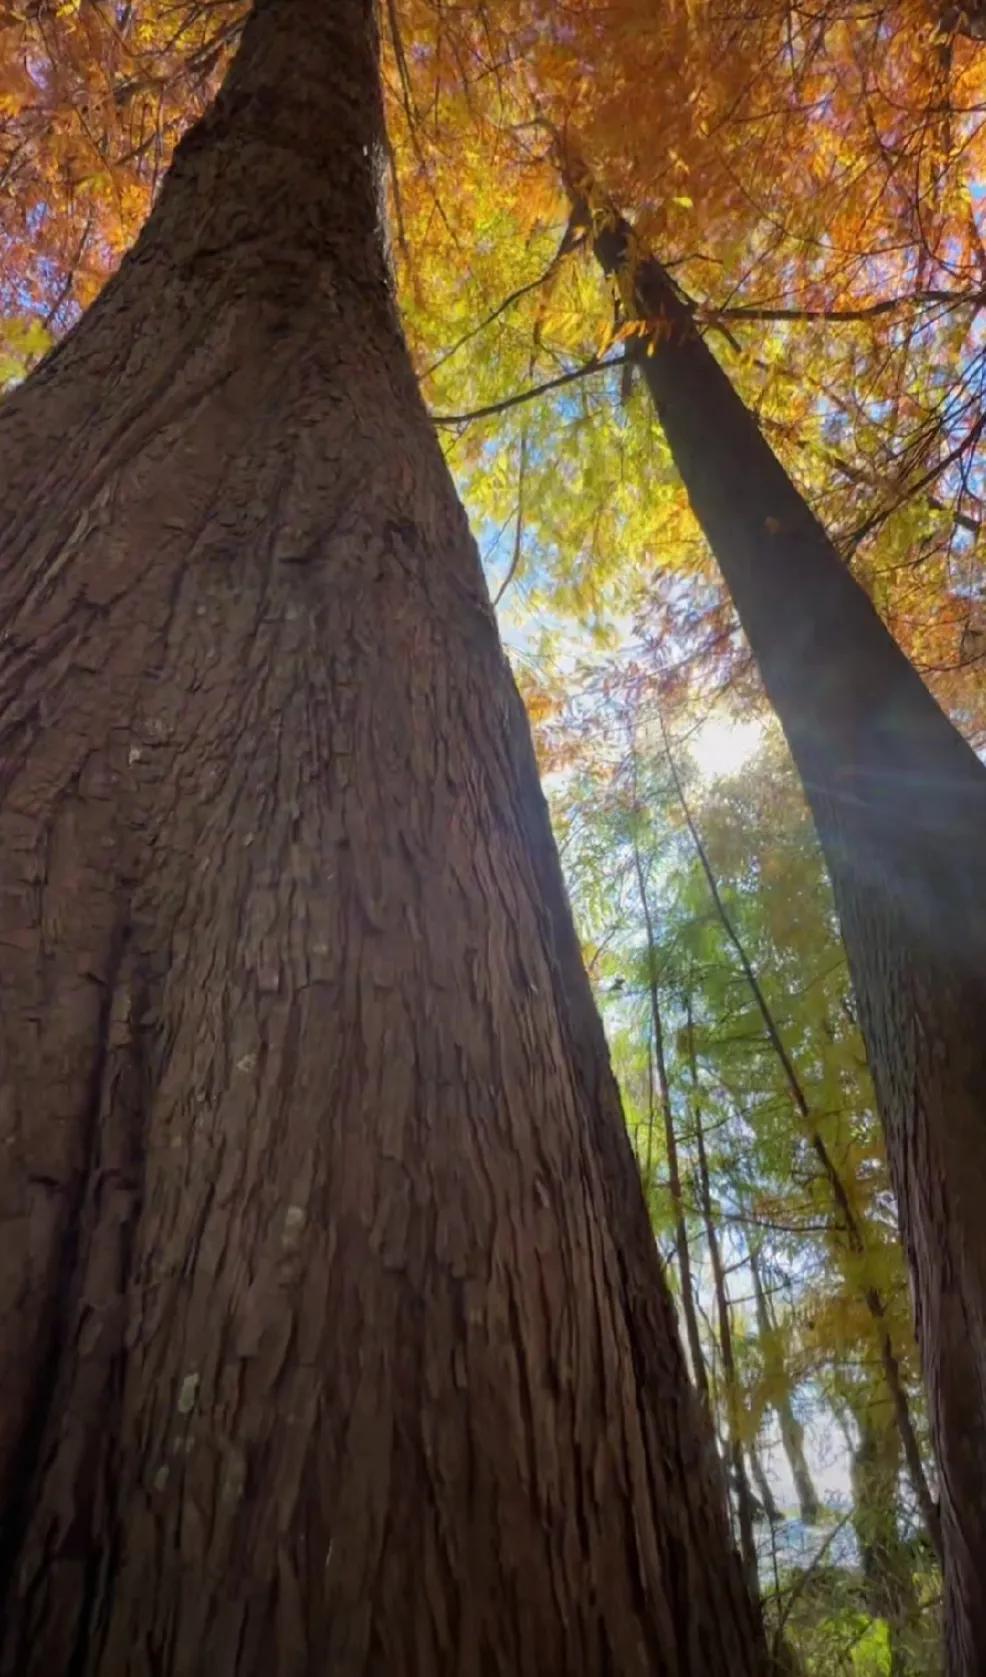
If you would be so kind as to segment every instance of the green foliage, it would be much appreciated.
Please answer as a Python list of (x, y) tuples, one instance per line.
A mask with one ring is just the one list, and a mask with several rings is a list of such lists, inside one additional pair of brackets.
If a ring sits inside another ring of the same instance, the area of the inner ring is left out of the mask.
[(50, 348), (53, 340), (48, 329), (42, 321), (33, 317), (15, 317), (0, 321), (0, 391), (21, 380), (30, 369)]
[[(618, 692), (612, 683), (590, 714), (571, 709), (568, 724), (577, 740), (555, 785), (555, 817), (590, 971), (602, 1007), (658, 1242), (674, 1272), (674, 1215), (657, 1094), (649, 988), (651, 969), (639, 878), (657, 937), (657, 986), (702, 1341), (721, 1437), (726, 1434), (728, 1403), (696, 1177), (697, 1115), (702, 1121), (714, 1213), (727, 1270), (741, 1437), (769, 1460), (781, 1495), (791, 1479), (776, 1464), (805, 1441), (817, 1467), (835, 1461), (836, 1508), (805, 1534), (787, 1492), (787, 1523), (772, 1534), (761, 1524), (761, 1573), (767, 1611), (814, 1675), (876, 1673), (905, 1677), (937, 1670), (937, 1574), (926, 1549), (914, 1541), (921, 1522), (883, 1376), (878, 1328), (867, 1300), (879, 1294), (916, 1431), (924, 1442), (925, 1426), (904, 1267), (871, 1088), (831, 897), (807, 812), (781, 740), (770, 729), (741, 772), (708, 782), (689, 766), (685, 749), (671, 746), (726, 917), (751, 967), (807, 1103), (805, 1119), (713, 895), (677, 792), (654, 692), (644, 683)], [(820, 1135), (865, 1241), (856, 1251), (812, 1140)], [(804, 1541), (796, 1568), (783, 1561), (792, 1530)], [(751, 1253), (765, 1294), (757, 1307)]]

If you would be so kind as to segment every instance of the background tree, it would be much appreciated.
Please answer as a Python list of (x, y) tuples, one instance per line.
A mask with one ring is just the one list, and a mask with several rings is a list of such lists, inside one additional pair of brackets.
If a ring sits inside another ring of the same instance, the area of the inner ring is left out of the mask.
[[(719, 869), (721, 898), (757, 969), (773, 1018), (798, 1060), (811, 1110), (843, 1186), (840, 1199), (791, 1100), (788, 1082), (710, 894), (669, 773), (662, 736), (646, 694), (636, 700), (636, 760), (627, 760), (622, 723), (611, 721), (612, 758), (600, 751), (603, 715), (584, 728), (585, 765), (557, 797), (565, 860), (626, 1098), (639, 1159), (648, 1161), (656, 1229), (671, 1261), (677, 1245), (667, 1158), (647, 1117), (648, 939), (634, 886), (636, 846), (649, 870), (651, 920), (662, 928), (660, 978), (680, 1179), (691, 1186), (684, 1198), (704, 1357), (717, 1407), (724, 1456), (738, 1415), (745, 1447), (762, 1461), (782, 1520), (757, 1523), (760, 1578), (767, 1611), (803, 1655), (808, 1672), (890, 1672), (892, 1668), (938, 1670), (935, 1568), (920, 1495), (904, 1465), (898, 1392), (926, 1474), (927, 1446), (906, 1285), (879, 1133), (830, 897), (807, 813), (777, 741), (765, 743), (738, 779), (710, 786), (694, 780), (688, 795)], [(727, 1391), (717, 1324), (716, 1267), (731, 1293), (733, 1397)], [(874, 1425), (882, 1440), (877, 1460), (898, 1465), (871, 1478), (852, 1466)], [(694, 1113), (696, 1081), (702, 1110), (708, 1189), (703, 1196)], [(710, 1201), (720, 1256), (715, 1264), (703, 1238)], [(847, 1200), (864, 1238), (858, 1245), (840, 1221)], [(884, 1531), (868, 1552), (853, 1534), (870, 1532), (874, 1520)], [(657, 814), (650, 836), (638, 812), (641, 802)]]
[(977, 906), (986, 887), (981, 837), (986, 821), (986, 768), (922, 685), (712, 355), (669, 274), (595, 188), (577, 154), (561, 155), (577, 216), (587, 221), (599, 263), (614, 280), (637, 340), (635, 355), (699, 521), (716, 555), (803, 780), (831, 873), (877, 1092), (913, 1278), (918, 1328), (940, 1471), (950, 1639), (955, 1669), (973, 1671), (986, 1658), (986, 1615), (978, 1582), (986, 1561), (986, 1431), (982, 1394), (986, 1381), (986, 1251), (979, 1208), (986, 1191), (986, 1151), (981, 1132), (986, 1103), (986, 1061), (977, 1024), (986, 1003), (986, 947)]

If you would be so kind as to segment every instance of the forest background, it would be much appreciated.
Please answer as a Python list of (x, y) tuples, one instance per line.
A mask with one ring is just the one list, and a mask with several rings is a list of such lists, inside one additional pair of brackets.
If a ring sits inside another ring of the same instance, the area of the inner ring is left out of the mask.
[[(985, 57), (978, 14), (921, 3), (715, 6), (699, 0), (554, 6), (393, 1), (384, 8), (390, 148), (385, 164), (400, 307), (421, 379), (476, 533), (504, 635), (532, 720), (587, 963), (602, 1005), (655, 1228), (678, 1298), (694, 1376), (716, 1417), (740, 1546), (764, 1596), (772, 1633), (794, 1644), (810, 1672), (915, 1673), (936, 1670), (940, 1585), (935, 1557), (934, 1483), (904, 1269), (874, 1103), (828, 884), (801, 793), (733, 612), (626, 352), (634, 330), (571, 212), (560, 165), (575, 149), (664, 262), (719, 359), (897, 640), (968, 740), (983, 747), (986, 608), (980, 559), (986, 249), (983, 226)], [(76, 320), (133, 239), (180, 135), (208, 99), (241, 27), (242, 8), (209, 0), (14, 4), (0, 10), (0, 381), (15, 383)]]

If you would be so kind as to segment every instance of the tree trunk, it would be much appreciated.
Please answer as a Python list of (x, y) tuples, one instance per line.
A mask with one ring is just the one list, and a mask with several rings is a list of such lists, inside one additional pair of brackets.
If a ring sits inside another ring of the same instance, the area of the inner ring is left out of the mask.
[(595, 197), (584, 168), (568, 158), (569, 185), (605, 272), (616, 276), (628, 313), (652, 329), (630, 341), (695, 511), (722, 571), (799, 770), (829, 866), (887, 1140), (888, 1154), (912, 1276), (916, 1319), (939, 1467), (945, 1548), (946, 1616), (951, 1672), (978, 1677), (986, 1662), (986, 1322), (986, 999), (986, 768), (938, 707), (776, 458), (699, 333), (692, 313), (657, 260), (642, 252), (627, 222)]
[(378, 202), (382, 120), (368, 0), (260, 0), (217, 105), (183, 143), (144, 236), (82, 324), (0, 412), (3, 461), (0, 677), (0, 1218), (0, 1490), (3, 1512), (1, 1671), (8, 1677), (280, 1677), (437, 1674), (755, 1673), (764, 1663), (678, 1341), (563, 891), (523, 715), (498, 643), (476, 553), (415, 386), (391, 300)]
[(674, 1223), (675, 1248), (679, 1275), (682, 1307), (693, 1379), (705, 1409), (711, 1413), (708, 1377), (701, 1342), (680, 1171), (677, 1141), (664, 1046), (664, 1030), (658, 986), (656, 936), (638, 840), (634, 832), (632, 840), (635, 875), (647, 942), (648, 993), (651, 1019), (653, 1054), (656, 1065), (668, 1170), (668, 1178)]
[(733, 1346), (731, 1307), (712, 1201), (710, 1178), (700, 1103), (696, 1094), (693, 1106), (697, 1155), (697, 1185), (709, 1253), (716, 1303), (722, 1364), (729, 1458), (740, 1540), (740, 1549), (751, 1593), (758, 1588), (758, 1559), (754, 1527), (752, 1500), (746, 1471), (740, 1417), (740, 1393)]
[[(855, 1259), (866, 1259), (865, 1231), (811, 1109), (797, 1071), (788, 1052), (761, 985), (719, 889), (717, 880), (688, 803), (662, 720), (661, 725), (668, 764), (686, 824), (724, 932), (738, 958), (771, 1045), (781, 1067), (794, 1104), (832, 1194), (837, 1222)], [(880, 1291), (864, 1278), (861, 1293), (873, 1324), (883, 1372), (893, 1402), (908, 1470), (929, 1538), (940, 1563), (944, 1561), (940, 1516), (929, 1486), (903, 1380), (887, 1322), (886, 1306)]]
[(818, 1523), (820, 1513), (820, 1505), (804, 1452), (804, 1427), (795, 1414), (784, 1376), (784, 1363), (781, 1337), (771, 1311), (760, 1270), (758, 1254), (751, 1245), (748, 1250), (748, 1260), (752, 1278), (761, 1355), (770, 1380), (773, 1407), (777, 1418), (782, 1444), (795, 1487), (801, 1521), (810, 1527)]
[(752, 1477), (756, 1485), (763, 1516), (771, 1525), (783, 1523), (784, 1517), (778, 1506), (755, 1441), (749, 1443), (747, 1449)]

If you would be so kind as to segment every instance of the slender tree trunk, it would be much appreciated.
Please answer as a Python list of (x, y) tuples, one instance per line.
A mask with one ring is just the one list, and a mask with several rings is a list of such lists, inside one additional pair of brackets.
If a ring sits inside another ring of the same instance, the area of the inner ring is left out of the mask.
[(647, 942), (647, 965), (653, 1053), (656, 1066), (668, 1168), (668, 1178), (674, 1222), (675, 1247), (680, 1283), (682, 1306), (694, 1382), (706, 1410), (710, 1409), (709, 1384), (700, 1337), (676, 1135), (664, 1043), (664, 1032), (658, 985), (658, 954), (653, 920), (638, 840), (634, 832), (632, 841), (635, 875)]
[[(723, 900), (714, 871), (691, 812), (662, 722), (666, 754), (682, 812), (725, 934), (736, 953), (772, 1047), (782, 1069), (794, 1105), (805, 1126), (807, 1137), (831, 1190), (838, 1225), (855, 1259), (865, 1258), (866, 1246), (865, 1230), (855, 1210), (841, 1176), (817, 1124), (801, 1082), (743, 942)], [(887, 1322), (886, 1302), (876, 1287), (864, 1280), (861, 1294), (873, 1323), (883, 1373), (893, 1404), (909, 1474), (929, 1539), (940, 1562), (944, 1560), (940, 1515), (928, 1482), (904, 1384)]]
[(986, 1296), (986, 964), (986, 769), (936, 704), (787, 475), (703, 340), (693, 315), (659, 261), (642, 250), (629, 224), (594, 192), (584, 167), (570, 153), (565, 161), (569, 186), (604, 271), (616, 277), (628, 315), (652, 329), (629, 341), (698, 518), (719, 564), (800, 772), (830, 869), (883, 1121), (914, 1289), (916, 1318), (942, 1486), (948, 1636), (952, 1671), (977, 1677), (986, 1663)]
[(807, 1525), (815, 1525), (819, 1519), (820, 1505), (804, 1452), (804, 1429), (794, 1412), (784, 1379), (783, 1357), (776, 1322), (772, 1316), (760, 1269), (759, 1256), (752, 1246), (747, 1250), (753, 1285), (759, 1338), (765, 1365), (771, 1377), (772, 1403), (778, 1423), (782, 1444), (795, 1487), (801, 1520)]
[(771, 1526), (783, 1522), (783, 1516), (777, 1504), (755, 1440), (749, 1444), (747, 1448), (751, 1472), (765, 1516)]
[(708, 1463), (707, 1428), (690, 1388), (566, 903), (524, 719), (501, 653), (475, 550), (416, 389), (393, 309), (380, 222), (381, 108), (368, 0), (259, 0), (218, 103), (184, 142), (139, 245), (80, 326), (1, 411), (3, 565), (0, 574), (0, 1311), (0, 1497), (3, 1513), (1, 1671), (8, 1677), (273, 1677), (760, 1672), (760, 1642)]
[[(801, 1518), (808, 1525), (816, 1524), (819, 1514), (819, 1503), (803, 1451), (803, 1428), (795, 1415), (782, 1379), (775, 1377), (771, 1383), (778, 1395), (773, 1400), (783, 1447), (795, 1486)], [(770, 1372), (777, 1376), (783, 1375), (782, 1357), (775, 1323), (772, 1319), (760, 1272), (757, 1254), (752, 1246), (748, 1248), (748, 1260), (752, 1276), (761, 1353)], [(687, 1050), (694, 1106), (700, 1117), (700, 1092), (691, 995), (685, 999)], [(756, 1478), (763, 1472), (752, 1447), (750, 1452)], [(771, 1497), (770, 1507), (777, 1508)]]
[(697, 1157), (697, 1177), (700, 1202), (713, 1277), (722, 1364), (729, 1457), (740, 1538), (740, 1547), (751, 1591), (757, 1589), (758, 1563), (751, 1499), (745, 1464), (740, 1417), (740, 1394), (733, 1345), (731, 1306), (712, 1201), (710, 1177), (700, 1102), (696, 1095), (693, 1108)]

